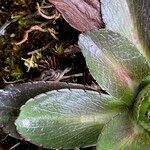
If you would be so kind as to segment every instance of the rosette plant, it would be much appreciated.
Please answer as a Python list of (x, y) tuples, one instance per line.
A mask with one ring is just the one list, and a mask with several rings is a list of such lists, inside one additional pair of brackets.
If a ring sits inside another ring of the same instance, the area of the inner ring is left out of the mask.
[(106, 25), (106, 29), (94, 30), (79, 35), (79, 45), (81, 48), (88, 67), (91, 73), (97, 82), (107, 94), (89, 90), (75, 89), (69, 89), (53, 90), (39, 95), (30, 99), (21, 107), (19, 116), (15, 123), (18, 132), (24, 139), (38, 145), (48, 148), (54, 147), (55, 148), (73, 149), (77, 147), (86, 147), (96, 145), (98, 150), (118, 150), (122, 149), (143, 150), (150, 150), (150, 66), (149, 62), (150, 58), (150, 0), (102, 0), (102, 13), (104, 21)]

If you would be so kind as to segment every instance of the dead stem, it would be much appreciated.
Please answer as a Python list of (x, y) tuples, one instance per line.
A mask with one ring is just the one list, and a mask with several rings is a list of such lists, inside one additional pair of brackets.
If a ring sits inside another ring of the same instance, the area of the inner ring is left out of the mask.
[(38, 52), (39, 52), (43, 51), (49, 47), (51, 43), (48, 43), (47, 45), (41, 48), (27, 53), (28, 55), (32, 55)]
[(44, 7), (43, 6), (41, 7), (37, 1), (37, 8), (38, 12), (43, 18), (48, 19), (54, 19), (55, 20), (59, 18), (60, 16), (60, 14), (57, 10), (56, 13), (51, 16), (47, 16), (46, 14), (48, 13), (43, 9)]
[(20, 142), (17, 143), (10, 148), (9, 149), (9, 150), (13, 150), (14, 149), (20, 145)]
[(41, 26), (35, 25), (36, 26), (31, 26), (31, 28), (29, 30), (25, 31), (23, 38), (20, 42), (16, 42), (15, 45), (20, 45), (27, 41), (28, 39), (29, 33), (33, 31), (37, 30), (41, 32), (49, 32), (54, 39), (58, 40), (58, 38), (54, 35), (57, 34), (58, 34), (53, 28), (49, 29), (51, 28), (45, 29), (44, 30)]
[(58, 37), (57, 39), (56, 34), (58, 34), (53, 28), (49, 28), (47, 29), (51, 35), (54, 39), (58, 40)]
[(25, 82), (25, 79), (21, 79), (13, 81), (7, 81), (6, 79), (2, 78), (4, 82), (4, 83), (8, 84), (12, 84), (20, 82)]

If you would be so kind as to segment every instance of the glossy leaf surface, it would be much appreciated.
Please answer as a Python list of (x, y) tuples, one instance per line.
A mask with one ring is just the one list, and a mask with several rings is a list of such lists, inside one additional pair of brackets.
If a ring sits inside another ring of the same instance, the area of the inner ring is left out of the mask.
[(93, 76), (103, 89), (104, 89), (110, 94), (114, 96), (119, 99), (123, 100), (128, 106), (132, 103), (132, 100), (137, 91), (137, 88), (142, 79), (149, 74), (150, 70), (149, 64), (148, 63), (143, 56), (131, 42), (126, 38), (117, 33), (111, 32), (113, 31), (103, 30), (95, 30), (82, 34), (81, 34), (79, 38), (79, 44), (85, 57), (88, 67), (90, 71)]
[(73, 88), (90, 89), (90, 87), (86, 87), (82, 85), (76, 84), (69, 84), (61, 82), (56, 83), (48, 81), (47, 82), (41, 81), (37, 81), (39, 82), (32, 82), (34, 83), (29, 82), (27, 83), (10, 85), (6, 86), (3, 90), (0, 90), (0, 127), (3, 127), (3, 130), (10, 135), (17, 138), (20, 138), (19, 134), (16, 132), (16, 128), (15, 127), (14, 122), (18, 116), (20, 107), (30, 98), (31, 98), (43, 92), (46, 92), (50, 90), (66, 88)]
[(149, 150), (150, 146), (150, 132), (148, 132), (141, 127), (137, 125), (129, 118), (129, 114), (120, 114), (113, 118), (104, 128), (98, 140), (97, 150), (140, 150), (144, 149), (145, 150)]
[(43, 145), (43, 147), (50, 148), (52, 147), (57, 148), (61, 147), (70, 149), (77, 147), (84, 147), (92, 145), (95, 145), (98, 137), (104, 124), (109, 121), (110, 118), (115, 115), (123, 109), (121, 105), (111, 96), (103, 94), (98, 93), (93, 91), (75, 90), (65, 90), (53, 91), (42, 94), (38, 96), (33, 99), (31, 99), (21, 108), (21, 112), (16, 122), (17, 129), (19, 132), (25, 139), (30, 141), (35, 144), (39, 145)]
[(133, 42), (144, 55), (146, 57), (150, 60), (150, 14), (150, 1), (148, 0), (102, 0), (102, 12), (104, 21), (106, 24), (106, 28), (111, 30), (117, 32), (126, 37)]

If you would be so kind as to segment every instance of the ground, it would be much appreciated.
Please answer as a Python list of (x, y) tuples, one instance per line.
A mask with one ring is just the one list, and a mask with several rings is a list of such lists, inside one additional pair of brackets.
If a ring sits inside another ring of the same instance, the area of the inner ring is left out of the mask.
[[(37, 80), (59, 80), (67, 82), (76, 83), (80, 83), (86, 85), (90, 85), (94, 83), (93, 79), (89, 73), (83, 56), (77, 44), (79, 32), (70, 26), (56, 10), (54, 7), (50, 7), (50, 4), (46, 1), (40, 1), (43, 2), (43, 9), (41, 6), (41, 12), (43, 12), (49, 16), (56, 16), (51, 19), (48, 19), (44, 16), (40, 15), (38, 11), (38, 4), (36, 0), (31, 0), (27, 1), (23, 0), (6, 0), (0, 2), (0, 58), (0, 87), (2, 88), (6, 85), (13, 83), (17, 83), (30, 82)], [(0, 150), (7, 149), (36, 150), (43, 149), (39, 147), (34, 145), (33, 145), (28, 142), (22, 141), (12, 138), (1, 131), (0, 132)], [(43, 78), (43, 74), (49, 70), (53, 71), (54, 77)], [(65, 78), (59, 78), (59, 75), (66, 69), (70, 70), (64, 73)]]

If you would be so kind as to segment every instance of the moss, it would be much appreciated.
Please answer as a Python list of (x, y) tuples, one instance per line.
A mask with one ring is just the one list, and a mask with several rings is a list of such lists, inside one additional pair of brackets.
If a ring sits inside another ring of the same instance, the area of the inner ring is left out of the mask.
[[(27, 78), (28, 72), (27, 74), (28, 67), (25, 67), (25, 64), (22, 58), (26, 59), (30, 59), (32, 56), (27, 53), (43, 47), (49, 43), (50, 41), (55, 43), (56, 41), (48, 32), (34, 31), (30, 32), (27, 41), (19, 45), (16, 45), (16, 43), (22, 40), (26, 31), (30, 29), (32, 26), (44, 24), (45, 22), (45, 26), (43, 28), (47, 29), (49, 27), (55, 28), (56, 24), (53, 24), (53, 20), (48, 21), (40, 16), (37, 12), (36, 5), (37, 1), (35, 0), (7, 0), (0, 2), (0, 6), (2, 6), (0, 9), (0, 31), (3, 30), (4, 35), (0, 33), (0, 58), (1, 56), (0, 65), (0, 75), (3, 80), (4, 78), (4, 81), (8, 81), (12, 82), (16, 81), (20, 81), (20, 79), (24, 79), (23, 80)], [(34, 60), (34, 61), (38, 61), (39, 58)], [(39, 59), (45, 58), (44, 56)], [(51, 8), (49, 9), (53, 9), (55, 8)], [(49, 10), (50, 12), (53, 10)], [(41, 55), (43, 55), (42, 52)]]

